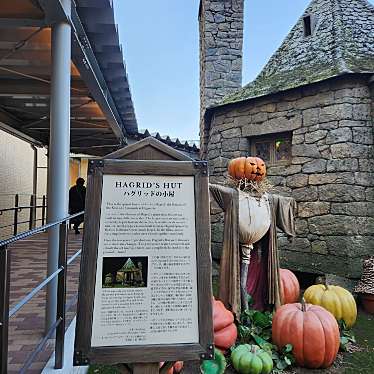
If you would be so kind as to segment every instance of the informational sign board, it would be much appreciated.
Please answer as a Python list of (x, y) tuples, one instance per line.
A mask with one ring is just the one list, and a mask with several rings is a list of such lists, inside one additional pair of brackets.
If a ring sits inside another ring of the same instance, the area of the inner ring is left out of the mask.
[(192, 360), (200, 357), (211, 358), (213, 352), (212, 321), (209, 204), (207, 166), (205, 162), (179, 161), (91, 160), (89, 166), (83, 252), (81, 266), (74, 363), (78, 365), (90, 362), (101, 363), (122, 363)]

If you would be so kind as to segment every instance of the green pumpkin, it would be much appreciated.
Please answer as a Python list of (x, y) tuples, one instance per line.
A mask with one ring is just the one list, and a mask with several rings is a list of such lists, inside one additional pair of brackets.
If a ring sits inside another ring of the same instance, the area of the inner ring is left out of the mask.
[(226, 366), (226, 360), (223, 354), (219, 349), (215, 348), (214, 351), (214, 360), (203, 360), (201, 365), (200, 368), (202, 373), (205, 374), (222, 374), (225, 372)]
[(233, 350), (231, 354), (231, 360), (236, 371), (242, 374), (270, 374), (273, 368), (273, 363), (272, 359), (269, 354), (255, 345), (244, 344), (240, 345)]

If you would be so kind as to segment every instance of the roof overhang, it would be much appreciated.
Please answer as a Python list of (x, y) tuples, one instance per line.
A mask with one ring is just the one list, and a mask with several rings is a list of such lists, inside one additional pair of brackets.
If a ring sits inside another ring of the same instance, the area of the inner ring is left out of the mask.
[(72, 1), (71, 17), (65, 10), (60, 0), (3, 0), (0, 10), (0, 107), (2, 115), (1, 121), (7, 128), (34, 140), (39, 144), (47, 145), (49, 141), (49, 107), (51, 64), (50, 52), (51, 48), (50, 24), (60, 21), (68, 22), (72, 25), (71, 104), (71, 151), (101, 155), (111, 152), (126, 143), (126, 136), (137, 132), (137, 125), (121, 48), (115, 23), (112, 5), (109, 0), (82, 0)]

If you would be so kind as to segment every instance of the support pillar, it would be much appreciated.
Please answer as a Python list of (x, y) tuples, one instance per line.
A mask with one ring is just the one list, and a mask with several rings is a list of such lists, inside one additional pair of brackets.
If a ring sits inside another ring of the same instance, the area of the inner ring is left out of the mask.
[[(51, 92), (50, 103), (50, 133), (48, 171), (48, 195), (47, 200), (48, 208), (47, 212), (48, 222), (52, 222), (68, 216), (69, 161), (70, 141), (70, 86), (71, 46), (71, 27), (69, 23), (62, 21), (58, 21), (52, 26), (51, 41), (52, 67)], [(58, 267), (59, 233), (59, 227), (57, 226), (48, 231), (48, 264), (47, 269), (49, 274), (53, 273)], [(57, 279), (55, 279), (47, 286), (46, 325), (46, 332), (52, 326), (56, 319), (57, 297)], [(66, 12), (70, 15), (71, 7), (71, 0), (61, 0)]]

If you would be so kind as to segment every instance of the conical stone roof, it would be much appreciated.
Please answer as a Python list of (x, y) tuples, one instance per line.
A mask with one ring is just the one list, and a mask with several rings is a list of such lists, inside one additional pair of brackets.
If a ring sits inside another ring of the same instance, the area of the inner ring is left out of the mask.
[[(348, 73), (374, 73), (374, 7), (366, 0), (313, 0), (285, 39), (280, 47), (274, 54), (256, 79), (233, 94), (226, 97), (218, 106), (250, 99), (298, 87)], [(305, 36), (304, 25), (304, 18), (311, 16), (312, 32), (311, 36)]]

